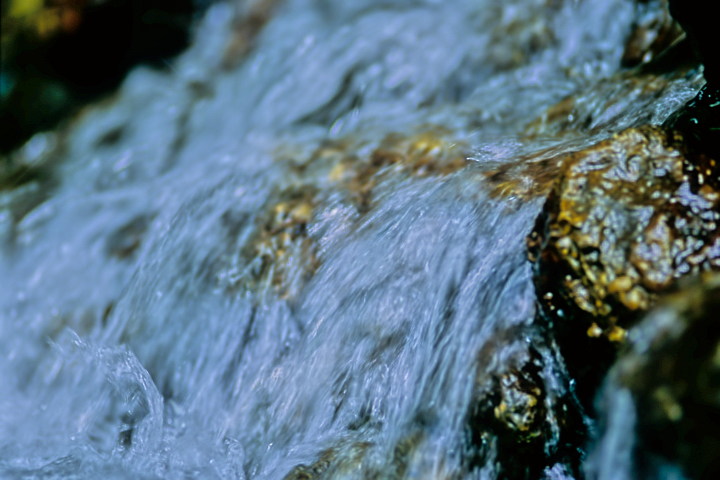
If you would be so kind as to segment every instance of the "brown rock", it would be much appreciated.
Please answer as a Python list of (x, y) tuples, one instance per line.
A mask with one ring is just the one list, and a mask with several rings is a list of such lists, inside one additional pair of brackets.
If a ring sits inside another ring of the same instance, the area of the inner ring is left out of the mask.
[(613, 342), (621, 341), (636, 318), (653, 304), (659, 293), (670, 290), (679, 278), (720, 268), (720, 167), (715, 160), (705, 157), (687, 158), (680, 136), (655, 127), (641, 127), (626, 130), (592, 147), (569, 156), (528, 241), (530, 257), (535, 263), (535, 283), (544, 314), (558, 324), (573, 323), (575, 329), (582, 329), (588, 337), (602, 337)]

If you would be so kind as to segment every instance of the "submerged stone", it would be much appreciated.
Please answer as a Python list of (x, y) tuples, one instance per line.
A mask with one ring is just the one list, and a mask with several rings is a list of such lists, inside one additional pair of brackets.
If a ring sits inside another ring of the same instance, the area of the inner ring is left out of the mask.
[[(391, 133), (370, 146), (356, 139), (345, 139), (325, 142), (306, 157), (285, 153), (279, 160), (287, 172), (287, 186), (274, 192), (257, 216), (254, 232), (246, 243), (225, 258), (217, 276), (230, 291), (242, 288), (270, 287), (283, 299), (291, 299), (297, 296), (321, 264), (316, 239), (311, 230), (327, 208), (339, 198), (342, 206), (352, 212), (348, 220), (355, 224), (376, 205), (376, 192), (398, 181), (450, 175), (466, 166), (465, 146), (460, 142), (451, 140), (450, 132), (439, 129), (422, 129), (414, 134)], [(236, 226), (229, 229), (228, 235), (242, 237), (242, 228)], [(226, 214), (225, 223), (243, 223), (247, 218), (232, 219), (230, 214)]]
[(57, 153), (60, 149), (57, 135), (53, 133), (38, 134), (22, 148), (8, 155), (0, 156), (0, 244), (13, 242), (17, 225), (26, 215), (48, 198), (57, 186), (58, 182), (56, 171)]
[(245, 57), (254, 47), (258, 36), (262, 31), (266, 24), (270, 21), (275, 10), (280, 2), (279, 0), (261, 0), (253, 2), (247, 2), (241, 5), (237, 5), (237, 10), (245, 9), (246, 11), (236, 15), (233, 22), (228, 41), (225, 47), (222, 64), (223, 69), (229, 70), (237, 67)]
[(466, 147), (462, 142), (454, 141), (449, 132), (442, 129), (426, 129), (412, 134), (404, 134), (392, 133), (385, 136), (369, 155), (361, 155), (363, 145), (353, 145), (349, 148), (331, 151), (318, 150), (315, 161), (329, 157), (334, 159), (327, 178), (332, 182), (333, 187), (346, 193), (360, 213), (365, 213), (373, 205), (373, 191), (379, 184), (392, 178), (438, 176), (448, 175), (462, 169), (466, 164)]
[[(344, 478), (362, 478), (372, 480), (389, 480), (409, 478), (446, 478), (444, 474), (440, 477), (429, 477), (423, 467), (428, 461), (424, 456), (423, 448), (428, 436), (421, 430), (417, 428), (410, 433), (399, 438), (385, 455), (378, 458), (370, 458), (369, 451), (374, 446), (371, 442), (359, 441), (350, 442), (342, 441), (335, 446), (322, 451), (317, 456), (316, 460), (310, 464), (301, 464), (294, 467), (288, 474), (284, 476), (282, 480), (310, 480)], [(447, 472), (447, 478), (453, 478), (451, 474)]]
[(231, 284), (242, 282), (247, 285), (249, 279), (257, 286), (272, 286), (283, 297), (294, 297), (306, 280), (311, 277), (319, 264), (313, 243), (308, 234), (307, 227), (312, 218), (316, 201), (316, 190), (309, 186), (303, 186), (284, 190), (267, 206), (259, 218), (255, 236), (242, 250), (240, 259), (232, 264), (239, 266), (234, 275), (230, 275)]

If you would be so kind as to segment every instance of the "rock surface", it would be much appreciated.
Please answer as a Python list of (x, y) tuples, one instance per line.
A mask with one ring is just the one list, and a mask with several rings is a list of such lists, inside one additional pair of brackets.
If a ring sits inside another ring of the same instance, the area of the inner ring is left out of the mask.
[(708, 270), (720, 270), (720, 167), (714, 159), (686, 159), (680, 137), (657, 128), (644, 127), (625, 131), (588, 149), (570, 155), (563, 165), (560, 178), (551, 192), (544, 210), (528, 240), (531, 258), (536, 264), (538, 296), (543, 299), (545, 314), (559, 322), (581, 322), (589, 337), (603, 337), (611, 341), (621, 341), (624, 337), (624, 329), (632, 325), (639, 313), (648, 309), (658, 294), (670, 289), (679, 278)]
[(560, 174), (528, 239), (529, 256), (535, 264), (535, 283), (542, 314), (551, 323), (572, 374), (579, 381), (578, 390), (588, 404), (595, 388), (614, 358), (614, 351), (640, 316), (652, 306), (659, 296), (672, 290), (679, 279), (696, 275), (704, 271), (720, 270), (720, 167), (714, 159), (689, 155), (680, 136), (656, 127), (641, 127), (624, 131), (592, 147), (570, 155), (565, 159)]

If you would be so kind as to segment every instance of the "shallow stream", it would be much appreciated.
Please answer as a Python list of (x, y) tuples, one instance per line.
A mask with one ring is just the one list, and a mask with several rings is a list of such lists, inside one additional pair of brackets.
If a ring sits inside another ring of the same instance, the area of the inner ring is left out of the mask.
[[(201, 478), (280, 479), (313, 471), (316, 478), (497, 478), (498, 467), (491, 437), (486, 450), (471, 441), (468, 423), (482, 386), (509, 361), (526, 355), (534, 338), (535, 297), (524, 242), (545, 199), (517, 193), (531, 188), (533, 178), (513, 177), (518, 189), (492, 189), (487, 174), (504, 163), (529, 161), (589, 145), (627, 126), (659, 122), (695, 93), (699, 75), (652, 78), (620, 72), (620, 58), (638, 8), (631, 0), (377, 1), (290, 0), (266, 3), (272, 14), (249, 48), (237, 50), (249, 2), (214, 3), (198, 26), (194, 45), (162, 72), (141, 67), (133, 71), (113, 98), (85, 110), (65, 132), (38, 134), (20, 152), (27, 162), (52, 162), (53, 179), (42, 199), (26, 205), (17, 191), (0, 217), (0, 472), (8, 478)], [(561, 362), (549, 357), (542, 375), (550, 404), (568, 389)], [(577, 105), (560, 126), (547, 119), (547, 109), (572, 94)], [(560, 459), (543, 470), (546, 479), (573, 478)]]

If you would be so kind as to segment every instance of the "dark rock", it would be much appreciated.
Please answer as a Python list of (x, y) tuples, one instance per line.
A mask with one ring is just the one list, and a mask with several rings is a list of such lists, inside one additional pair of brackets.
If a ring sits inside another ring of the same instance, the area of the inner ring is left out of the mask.
[(691, 42), (698, 53), (704, 65), (704, 74), (707, 81), (716, 86), (720, 85), (720, 63), (718, 59), (716, 50), (717, 42), (716, 34), (717, 22), (716, 16), (708, 11), (709, 4), (699, 1), (669, 0), (670, 13), (680, 24), (686, 32)]
[(2, 64), (3, 88), (0, 92), (0, 118), (4, 128), (0, 140), (0, 152), (10, 152), (38, 131), (52, 128), (82, 105), (114, 90), (130, 68), (140, 63), (164, 66), (164, 62), (187, 47), (195, 15), (201, 12), (202, 3), (191, 0), (104, 0), (94, 1), (28, 2), (16, 0), (3, 3), (2, 34)]
[[(614, 409), (629, 408), (614, 402), (621, 390), (629, 391), (632, 398), (630, 409), (635, 412), (636, 421), (623, 426), (628, 437), (637, 439), (635, 447), (631, 452), (630, 471), (624, 475), (628, 478), (667, 478), (667, 472), (678, 467), (690, 478), (701, 479), (717, 478), (720, 473), (720, 433), (717, 428), (720, 423), (720, 323), (716, 314), (720, 308), (720, 274), (707, 274), (696, 279), (676, 294), (667, 297), (630, 332), (628, 344), (610, 373), (601, 407), (604, 424), (608, 423), (611, 416), (624, 414)], [(609, 452), (613, 434), (605, 428), (599, 444)], [(608, 469), (606, 465), (595, 465), (596, 470)], [(614, 458), (606, 456), (602, 461), (612, 463)]]
[(670, 11), (686, 32), (689, 40), (703, 62), (704, 68), (703, 73), (707, 83), (694, 99), (689, 102), (667, 119), (665, 123), (666, 127), (680, 130), (687, 137), (691, 147), (699, 152), (703, 152), (715, 158), (720, 158), (720, 65), (716, 53), (716, 23), (714, 15), (709, 15), (701, 2), (682, 2), (678, 0), (670, 0)]
[[(497, 479), (537, 479), (552, 468), (578, 473), (583, 454), (579, 447), (585, 443), (587, 432), (582, 410), (572, 392), (568, 375), (553, 346), (539, 329), (532, 331), (497, 332), (497, 346), (490, 344), (480, 354), (480, 359), (484, 365), (488, 356), (498, 355), (493, 351), (498, 345), (515, 352), (508, 358), (504, 358), (497, 371), (480, 370), (476, 381), (475, 402), (468, 420), (469, 445), (467, 458), (470, 471), (475, 466), (487, 465), (489, 458), (497, 467)], [(511, 335), (521, 337), (514, 341), (510, 340)]]
[[(500, 478), (536, 478), (545, 467), (548, 461), (544, 451), (545, 444), (553, 441), (550, 425), (547, 421), (547, 411), (545, 387), (540, 374), (542, 366), (536, 358), (494, 377), (492, 381), (491, 390), (480, 397), (469, 423), (473, 438), (473, 444), (479, 447), (477, 464), (481, 464), (486, 461), (484, 457), (494, 454), (500, 469)], [(517, 463), (508, 460), (515, 455), (521, 455), (524, 460)], [(486, 446), (483, 452), (482, 445)]]
[(582, 135), (586, 138), (600, 134), (604, 138), (607, 134), (646, 124), (657, 124), (666, 119), (669, 114), (661, 107), (672, 97), (677, 97), (672, 85), (688, 74), (688, 71), (673, 64), (670, 72), (653, 71), (649, 66), (641, 71), (637, 70), (621, 71), (610, 77), (598, 80), (591, 89), (580, 90), (571, 94), (552, 105), (527, 124), (524, 133), (527, 139), (550, 138), (561, 138), (572, 139)]
[(703, 87), (695, 98), (674, 113), (665, 121), (664, 126), (681, 131), (686, 138), (690, 147), (699, 154), (705, 153), (715, 158), (720, 158), (720, 87), (720, 83), (714, 85), (708, 84)]

